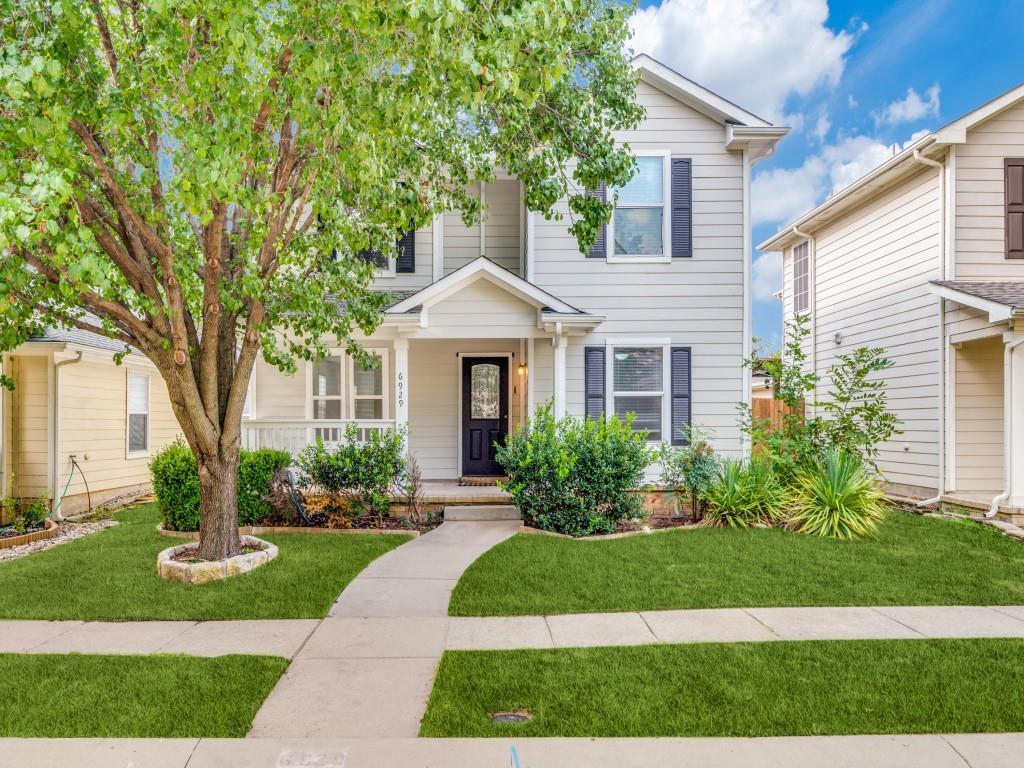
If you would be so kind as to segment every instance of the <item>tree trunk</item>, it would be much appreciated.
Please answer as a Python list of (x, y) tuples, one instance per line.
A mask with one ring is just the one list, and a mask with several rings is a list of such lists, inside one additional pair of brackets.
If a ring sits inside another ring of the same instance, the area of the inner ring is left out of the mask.
[(200, 534), (199, 557), (205, 560), (221, 560), (239, 554), (241, 550), (238, 522), (237, 484), (239, 464), (239, 452), (237, 446), (233, 451), (229, 449), (223, 455), (212, 457), (197, 456), (200, 487)]

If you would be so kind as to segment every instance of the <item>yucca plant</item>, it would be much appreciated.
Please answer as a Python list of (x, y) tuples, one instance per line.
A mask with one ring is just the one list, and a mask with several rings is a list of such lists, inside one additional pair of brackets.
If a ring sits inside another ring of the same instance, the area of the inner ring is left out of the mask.
[(727, 460), (723, 463), (719, 476), (707, 492), (707, 506), (706, 520), (710, 523), (738, 527), (773, 524), (782, 519), (789, 494), (768, 462), (757, 460), (747, 461)]
[(789, 526), (796, 530), (814, 535), (844, 539), (851, 539), (874, 534), (886, 511), (884, 495), (873, 474), (858, 455), (833, 448), (824, 457), (796, 475)]

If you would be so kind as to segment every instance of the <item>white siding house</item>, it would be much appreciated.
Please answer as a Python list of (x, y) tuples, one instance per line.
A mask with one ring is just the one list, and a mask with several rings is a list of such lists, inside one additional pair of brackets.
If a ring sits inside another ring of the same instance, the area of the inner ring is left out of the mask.
[(287, 376), (260, 362), (255, 372), (250, 417), (244, 425), (245, 445), (279, 445), (294, 450), (353, 421), (362, 429), (407, 427), (411, 449), (429, 480), (500, 473), (493, 460), (493, 443), (523, 424), (535, 407), (549, 401), (555, 413), (579, 416), (634, 412), (655, 439), (680, 439), (680, 429), (690, 422), (712, 429), (720, 452), (737, 456), (744, 450), (736, 424), (736, 404), (750, 398), (750, 382), (741, 360), (750, 352), (750, 169), (787, 133), (643, 55), (635, 60), (638, 99), (647, 112), (640, 126), (617, 137), (636, 153), (639, 173), (618, 195), (618, 207), (598, 246), (584, 254), (568, 230), (571, 223), (564, 201), (550, 220), (525, 210), (520, 182), (505, 175), (471, 190), (485, 203), (483, 222), (467, 227), (458, 211), (447, 212), (413, 235), (401, 262), (381, 271), (375, 287), (396, 294), (377, 333), (362, 342), (383, 360), (379, 375), (359, 371), (340, 353)]
[[(937, 498), (1011, 516), (1024, 514), (1024, 344), (1024, 190), (1024, 86), (1020, 86), (938, 131), (926, 135), (759, 246), (760, 250), (783, 252), (783, 317), (789, 322), (797, 312), (807, 313), (812, 333), (808, 343), (809, 364), (823, 376), (836, 356), (862, 346), (882, 347), (895, 366), (885, 373), (891, 407), (903, 422), (903, 433), (882, 448), (880, 466), (894, 492), (926, 499)], [(808, 285), (797, 279), (799, 256), (808, 254)]]

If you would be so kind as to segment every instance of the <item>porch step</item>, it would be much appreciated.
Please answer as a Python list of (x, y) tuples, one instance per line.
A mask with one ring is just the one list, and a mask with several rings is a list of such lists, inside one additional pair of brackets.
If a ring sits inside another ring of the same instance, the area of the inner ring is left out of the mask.
[(496, 521), (521, 520), (521, 514), (517, 507), (510, 505), (466, 505), (462, 506), (445, 506), (444, 511), (444, 521)]

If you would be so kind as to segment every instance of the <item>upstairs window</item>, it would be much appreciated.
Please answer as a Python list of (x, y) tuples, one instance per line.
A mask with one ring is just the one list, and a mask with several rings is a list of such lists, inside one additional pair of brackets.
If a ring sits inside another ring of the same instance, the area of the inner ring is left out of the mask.
[(666, 253), (666, 232), (668, 221), (666, 210), (668, 172), (667, 171), (668, 155), (637, 156), (637, 172), (625, 186), (617, 189), (617, 201), (611, 224), (613, 255), (617, 257), (664, 257)]
[(809, 307), (809, 244), (805, 241), (796, 246), (793, 251), (793, 310), (796, 314), (808, 312)]

